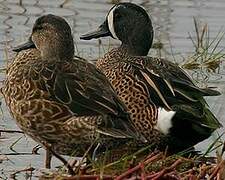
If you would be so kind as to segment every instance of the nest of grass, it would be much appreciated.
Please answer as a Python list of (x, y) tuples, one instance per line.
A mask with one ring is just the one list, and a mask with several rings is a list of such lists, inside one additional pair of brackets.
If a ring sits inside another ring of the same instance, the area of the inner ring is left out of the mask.
[[(157, 180), (165, 180), (169, 179), (174, 180), (214, 180), (212, 179), (220, 180), (225, 179), (225, 159), (222, 158), (225, 150), (225, 142), (219, 142), (219, 137), (209, 148), (206, 152), (207, 154), (212, 150), (218, 149), (218, 142), (222, 148), (220, 153), (217, 153), (217, 157), (209, 157), (205, 154), (201, 155), (196, 153), (184, 152), (177, 154), (169, 155), (165, 152), (161, 152), (157, 150), (153, 152), (150, 151), (150, 146), (141, 149), (129, 155), (127, 151), (122, 150), (126, 155), (120, 155), (121, 157), (117, 160), (112, 161), (112, 155), (114, 159), (118, 154), (119, 150), (112, 150), (111, 153), (104, 154), (103, 156), (99, 157), (97, 161), (92, 162), (84, 166), (81, 166), (82, 162), (74, 169), (73, 168), (69, 170), (69, 173), (74, 175), (66, 175), (63, 170), (48, 174), (45, 174), (40, 177), (41, 180), (52, 179), (52, 178), (56, 179), (73, 180), (77, 179), (84, 180), (101, 180), (99, 179), (108, 180), (122, 180), (126, 179), (133, 180), (139, 179), (142, 180), (146, 179)], [(66, 165), (68, 168), (68, 161)]]

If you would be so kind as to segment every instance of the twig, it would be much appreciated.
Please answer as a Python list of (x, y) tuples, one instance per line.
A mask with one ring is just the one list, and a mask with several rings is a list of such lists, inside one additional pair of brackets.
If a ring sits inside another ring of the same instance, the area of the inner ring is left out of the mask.
[(101, 180), (99, 179), (106, 180), (113, 180), (114, 178), (113, 176), (109, 175), (100, 176), (98, 175), (76, 175), (78, 176), (67, 177), (63, 177), (64, 180)]
[(181, 159), (179, 159), (173, 163), (170, 167), (167, 167), (159, 172), (159, 174), (153, 178), (151, 179), (153, 180), (157, 180), (158, 179), (168, 172), (176, 168), (183, 160)]
[(32, 152), (32, 154), (39, 154), (38, 151), (40, 148), (43, 148), (39, 145), (35, 145), (37, 146), (33, 147)]
[(200, 168), (200, 172), (198, 176), (196, 177), (199, 179), (203, 179), (205, 176), (207, 172), (211, 167), (212, 169), (212, 166), (208, 166), (205, 164), (203, 164)]
[(66, 3), (68, 3), (69, 0), (64, 0), (64, 2), (58, 6), (61, 8), (63, 8)]
[(163, 153), (159, 153), (155, 155), (153, 154), (155, 153), (152, 153), (152, 157), (151, 155), (148, 159), (147, 158), (144, 162), (145, 165), (150, 163), (151, 162), (156, 161), (154, 160), (159, 159), (159, 157), (162, 157)]
[(12, 153), (7, 153), (1, 154), (0, 152), (0, 155), (4, 155), (8, 156), (13, 155), (34, 155), (31, 153), (23, 152), (21, 153), (16, 152)]
[(147, 179), (151, 179), (158, 175), (160, 172), (154, 172), (150, 174), (145, 178)]
[(218, 174), (217, 174), (220, 179), (225, 179), (225, 160), (223, 160), (223, 162), (219, 171)]
[(35, 168), (31, 167), (27, 168), (24, 169), (20, 170), (19, 170), (15, 172), (10, 175), (11, 178), (15, 179), (15, 175), (22, 172), (31, 171), (31, 172), (35, 170)]
[(14, 147), (24, 136), (22, 136), (20, 137), (10, 145), (9, 149), (14, 152), (15, 152), (17, 151), (13, 149)]
[(0, 134), (1, 132), (10, 133), (19, 133), (24, 134), (24, 132), (19, 130), (6, 130), (0, 129)]
[(144, 163), (142, 163), (144, 162), (140, 163), (141, 174), (141, 178), (142, 180), (146, 179), (145, 171), (144, 167)]
[(187, 174), (191, 174), (195, 171), (192, 169), (190, 169), (184, 172), (180, 173), (181, 177), (185, 176)]
[(181, 178), (178, 174), (177, 171), (173, 171), (171, 172), (170, 172), (164, 175), (165, 179), (176, 180), (181, 180)]
[(140, 163), (136, 166), (135, 167), (128, 170), (115, 178), (115, 180), (119, 180), (123, 179), (127, 176), (131, 174), (140, 169), (141, 169), (142, 166), (150, 163), (151, 162), (155, 161), (155, 160), (160, 158), (158, 157), (162, 157), (162, 153), (158, 153), (160, 154), (157, 154), (151, 157), (145, 161), (141, 163)]
[(210, 179), (212, 179), (217, 176), (217, 174), (222, 167), (224, 166), (225, 160), (222, 160), (214, 169), (212, 173), (209, 178)]

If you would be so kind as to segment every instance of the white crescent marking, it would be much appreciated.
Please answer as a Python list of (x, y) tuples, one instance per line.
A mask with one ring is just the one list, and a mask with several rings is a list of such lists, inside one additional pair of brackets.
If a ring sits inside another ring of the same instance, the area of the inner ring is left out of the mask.
[(114, 25), (114, 11), (117, 7), (116, 5), (113, 9), (112, 8), (108, 14), (107, 18), (109, 30), (113, 37), (113, 38), (118, 39), (118, 38), (115, 32)]

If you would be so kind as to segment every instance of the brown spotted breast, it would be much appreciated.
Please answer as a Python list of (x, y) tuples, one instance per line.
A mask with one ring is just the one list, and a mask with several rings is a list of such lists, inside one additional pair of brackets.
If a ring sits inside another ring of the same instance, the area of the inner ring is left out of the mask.
[(19, 127), (26, 133), (39, 143), (46, 142), (51, 143), (56, 151), (62, 154), (71, 154), (78, 144), (85, 144), (85, 140), (90, 145), (90, 140), (94, 140), (95, 136), (93, 126), (98, 120), (102, 121), (100, 116), (76, 118), (70, 110), (69, 107), (61, 103), (57, 102), (52, 98), (51, 94), (45, 85), (45, 81), (54, 81), (54, 73), (56, 66), (54, 65), (45, 67), (45, 63), (39, 59), (40, 57), (39, 51), (35, 49), (29, 49), (18, 54), (13, 63), (11, 63), (7, 69), (7, 77), (4, 82), (4, 86), (2, 89), (6, 103), (9, 108), (12, 115), (16, 120)]
[(154, 136), (155, 139), (157, 134), (159, 136), (159, 132), (154, 129), (155, 124), (156, 126), (158, 113), (157, 107), (154, 104), (149, 97), (149, 91), (144, 82), (140, 79), (134, 78), (136, 73), (131, 67), (129, 63), (126, 63), (126, 59), (128, 55), (125, 51), (121, 51), (116, 48), (105, 54), (103, 58), (98, 59), (96, 65), (98, 69), (104, 73), (111, 83), (117, 94), (119, 96), (126, 106), (132, 120), (138, 130), (143, 134), (145, 138), (152, 141)]

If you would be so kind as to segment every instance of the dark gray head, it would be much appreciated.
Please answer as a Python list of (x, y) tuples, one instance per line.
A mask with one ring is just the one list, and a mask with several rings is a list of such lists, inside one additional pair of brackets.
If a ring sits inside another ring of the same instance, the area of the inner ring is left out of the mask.
[(49, 14), (40, 17), (36, 20), (32, 30), (32, 33), (28, 41), (24, 44), (20, 45), (13, 49), (13, 50), (18, 52), (19, 51), (26, 49), (33, 48), (37, 48), (41, 53), (41, 55), (44, 59), (49, 58), (56, 58), (62, 60), (67, 59), (72, 59), (74, 55), (74, 49), (73, 38), (71, 33), (71, 29), (67, 22), (62, 18), (54, 15)]
[(122, 42), (122, 46), (126, 46), (133, 55), (147, 55), (150, 48), (152, 44), (153, 36), (153, 30), (152, 23), (146, 11), (141, 7), (135, 4), (131, 3), (120, 3), (113, 6), (110, 10), (106, 17), (105, 22), (95, 31), (85, 34), (80, 37), (81, 39), (88, 40), (101, 37), (110, 36), (116, 39), (118, 39)]

